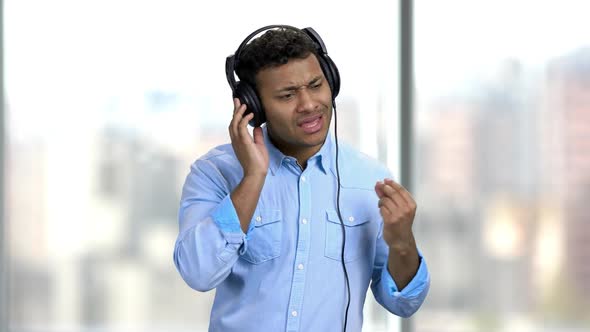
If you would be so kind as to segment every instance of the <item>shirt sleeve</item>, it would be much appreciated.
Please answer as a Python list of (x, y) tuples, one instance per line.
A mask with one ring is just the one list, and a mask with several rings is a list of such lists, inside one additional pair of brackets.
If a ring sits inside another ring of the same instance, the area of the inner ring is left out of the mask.
[(189, 286), (199, 291), (207, 291), (216, 287), (227, 277), (238, 258), (246, 249), (246, 236), (241, 229), (238, 216), (230, 197), (230, 189), (227, 183), (215, 165), (207, 160), (199, 160), (191, 166), (191, 170), (186, 179), (183, 188), (179, 212), (179, 232), (175, 245), (173, 257), (175, 265), (181, 276)]
[(400, 291), (387, 268), (388, 256), (389, 251), (387, 246), (383, 239), (379, 237), (378, 242), (377, 255), (375, 262), (371, 287), (373, 293), (378, 303), (392, 313), (405, 318), (409, 317), (417, 311), (424, 301), (428, 292), (430, 285), (430, 275), (425, 260), (419, 250), (419, 256), (420, 262), (419, 267), (415, 275), (408, 285), (407, 285)]

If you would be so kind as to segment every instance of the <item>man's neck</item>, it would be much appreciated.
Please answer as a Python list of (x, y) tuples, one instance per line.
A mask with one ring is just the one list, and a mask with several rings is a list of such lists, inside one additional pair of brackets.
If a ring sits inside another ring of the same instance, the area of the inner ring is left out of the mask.
[(272, 137), (272, 135), (269, 130), (268, 136), (272, 144), (280, 151), (285, 155), (292, 157), (296, 159), (298, 164), (303, 171), (306, 168), (308, 159), (314, 155), (321, 149), (322, 145), (315, 147), (311, 147), (307, 148), (303, 147), (296, 149), (290, 148), (284, 144), (280, 143)]

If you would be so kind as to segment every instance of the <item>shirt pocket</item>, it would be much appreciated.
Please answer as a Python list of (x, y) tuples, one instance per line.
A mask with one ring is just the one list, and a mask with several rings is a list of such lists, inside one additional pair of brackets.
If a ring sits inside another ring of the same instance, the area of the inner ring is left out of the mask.
[(247, 248), (241, 257), (245, 260), (253, 264), (259, 264), (272, 259), (279, 257), (281, 252), (282, 225), (281, 218), (281, 210), (258, 210), (252, 218), (251, 223), (255, 226), (250, 228), (247, 235)]
[[(344, 258), (345, 262), (350, 262), (356, 260), (360, 257), (368, 254), (372, 240), (370, 237), (370, 216), (359, 212), (354, 213), (343, 210), (341, 212), (346, 236)], [(338, 217), (338, 213), (334, 210), (326, 210), (326, 217), (325, 257), (340, 261), (342, 249), (342, 226)]]

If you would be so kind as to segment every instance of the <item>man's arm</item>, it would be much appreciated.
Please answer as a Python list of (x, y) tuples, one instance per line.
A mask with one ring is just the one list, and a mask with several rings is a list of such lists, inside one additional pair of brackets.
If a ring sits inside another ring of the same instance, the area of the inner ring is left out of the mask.
[(430, 285), (430, 277), (426, 263), (423, 257), (419, 254), (419, 265), (416, 273), (411, 278), (409, 283), (402, 288), (397, 285), (388, 269), (389, 252), (390, 250), (380, 234), (377, 240), (377, 253), (374, 265), (372, 278), (371, 289), (378, 303), (379, 303), (390, 312), (401, 317), (408, 317), (415, 313), (420, 307), (426, 298)]
[(374, 188), (379, 198), (378, 204), (383, 221), (383, 237), (389, 248), (388, 270), (393, 277), (400, 289), (405, 287), (415, 275), (419, 265), (419, 257), (413, 233), (412, 228), (417, 206), (411, 195), (400, 185), (390, 179), (385, 179), (384, 182), (378, 182)]
[(179, 216), (180, 232), (175, 245), (174, 262), (183, 279), (193, 288), (204, 292), (215, 287), (228, 276), (234, 263), (247, 249), (247, 243), (245, 238), (262, 189), (268, 168), (268, 156), (261, 128), (254, 128), (254, 138), (247, 132), (247, 125), (253, 114), (243, 116), (246, 106), (240, 104), (238, 99), (234, 99), (234, 115), (229, 127), (233, 149), (243, 169), (243, 178), (228, 196), (229, 188), (224, 187), (227, 183), (216, 165), (207, 160), (197, 161), (193, 166), (184, 186)]
[[(378, 182), (374, 188), (379, 198), (378, 206), (383, 220), (383, 225), (378, 242), (372, 289), (379, 303), (395, 314), (406, 317), (412, 314), (420, 307), (426, 296), (429, 286), (429, 275), (424, 261), (418, 251), (412, 230), (412, 226), (417, 206), (410, 194), (400, 185), (389, 179), (382, 182)], [(385, 261), (384, 255), (388, 255)]]
[(245, 116), (243, 115), (246, 109), (246, 105), (240, 103), (239, 99), (234, 98), (234, 114), (231, 122), (229, 126), (229, 131), (231, 138), (234, 151), (244, 171), (244, 176), (241, 182), (231, 194), (231, 198), (236, 208), (240, 223), (243, 232), (246, 233), (248, 229), (250, 221), (257, 205), (260, 194), (268, 171), (269, 163), (269, 158), (263, 137), (262, 128), (258, 127), (253, 130), (254, 137), (251, 137), (247, 129), (248, 122), (254, 117), (254, 113), (250, 113)]
[(239, 219), (231, 199), (227, 181), (222, 176), (217, 166), (211, 160), (200, 159), (193, 164), (184, 184), (179, 213), (179, 233), (175, 244), (174, 255), (174, 262), (180, 274), (187, 284), (198, 291), (207, 291), (215, 287), (224, 280), (230, 272), (240, 253), (246, 249), (245, 233), (241, 230)]
[(399, 242), (389, 246), (388, 265), (388, 271), (393, 278), (400, 290), (407, 286), (416, 274), (420, 263), (420, 259), (413, 235), (413, 233), (407, 243)]

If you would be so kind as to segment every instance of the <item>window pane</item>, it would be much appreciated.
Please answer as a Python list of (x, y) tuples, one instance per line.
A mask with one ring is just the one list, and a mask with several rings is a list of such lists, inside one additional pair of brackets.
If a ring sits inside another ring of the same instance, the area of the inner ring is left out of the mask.
[(415, 331), (586, 331), (590, 326), (590, 271), (587, 266), (590, 261), (590, 205), (590, 36), (585, 28), (590, 7), (588, 1), (495, 1), (491, 2), (449, 1), (438, 3), (416, 1), (415, 39), (416, 51), (416, 195), (421, 206), (416, 228), (432, 273), (432, 286), (426, 303), (415, 319)]
[[(313, 26), (323, 38), (342, 75), (342, 89), (338, 99), (339, 137), (395, 167), (396, 157), (386, 151), (398, 143), (391, 130), (396, 124), (397, 45), (396, 4), (378, 0), (367, 6), (304, 1), (285, 8), (274, 1), (211, 2), (185, 1), (65, 1), (4, 0), (4, 37), (8, 143), (6, 161), (6, 224), (9, 254), (9, 322), (11, 331), (206, 331), (214, 292), (199, 293), (190, 289), (178, 275), (171, 259), (178, 228), (176, 216), (182, 184), (192, 162), (214, 146), (230, 141), (226, 128), (231, 118), (232, 98), (224, 73), (225, 59), (251, 31), (267, 24), (284, 23), (300, 27)], [(377, 331), (396, 327), (368, 294), (365, 316), (366, 331)], [(388, 120), (392, 127), (380, 124)]]

